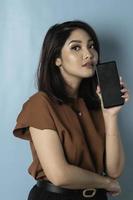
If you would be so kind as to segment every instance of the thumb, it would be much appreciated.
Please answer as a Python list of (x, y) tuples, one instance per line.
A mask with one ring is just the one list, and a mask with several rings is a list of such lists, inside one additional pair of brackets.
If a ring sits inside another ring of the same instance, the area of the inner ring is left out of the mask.
[(101, 105), (103, 109), (103, 102), (101, 92), (100, 86), (98, 85), (97, 84), (96, 93), (98, 96), (101, 102)]
[(100, 99), (103, 98), (101, 96), (101, 92), (100, 87), (101, 86), (97, 85), (96, 92)]

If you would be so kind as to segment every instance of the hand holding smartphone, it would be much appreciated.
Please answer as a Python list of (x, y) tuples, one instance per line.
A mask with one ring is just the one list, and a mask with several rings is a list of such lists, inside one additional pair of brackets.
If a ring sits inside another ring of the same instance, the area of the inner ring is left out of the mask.
[(111, 61), (109, 62), (101, 63), (97, 65), (96, 69), (96, 73), (97, 75), (98, 81), (101, 91), (102, 98), (103, 100), (103, 104), (104, 108), (107, 108), (122, 105), (124, 104), (124, 100), (121, 96), (122, 94), (120, 90), (121, 90), (121, 88), (119, 76), (117, 66), (115, 61)]

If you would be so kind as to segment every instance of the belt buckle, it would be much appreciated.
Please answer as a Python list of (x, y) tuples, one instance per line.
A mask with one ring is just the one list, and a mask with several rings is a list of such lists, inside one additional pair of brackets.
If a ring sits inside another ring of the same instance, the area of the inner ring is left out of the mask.
[[(91, 188), (88, 188), (83, 190), (83, 195), (85, 198), (89, 197), (93, 197), (96, 193), (96, 189), (94, 188), (95, 189)], [(89, 194), (86, 194), (87, 191), (91, 191), (93, 193)]]

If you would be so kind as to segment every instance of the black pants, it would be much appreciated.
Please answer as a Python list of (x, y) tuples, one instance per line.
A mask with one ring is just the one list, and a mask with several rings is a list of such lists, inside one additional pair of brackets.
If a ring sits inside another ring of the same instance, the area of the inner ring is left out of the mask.
[(94, 197), (90, 198), (86, 198), (82, 196), (82, 194), (77, 196), (76, 194), (75, 196), (75, 194), (69, 197), (63, 194), (59, 194), (47, 191), (46, 192), (44, 188), (41, 188), (36, 185), (31, 189), (31, 190), (28, 197), (28, 200), (107, 200), (107, 196), (105, 192), (97, 193)]

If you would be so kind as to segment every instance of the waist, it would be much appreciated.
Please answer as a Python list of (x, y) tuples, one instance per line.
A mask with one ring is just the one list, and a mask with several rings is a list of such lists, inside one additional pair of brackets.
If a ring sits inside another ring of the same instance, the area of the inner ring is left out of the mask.
[(91, 198), (97, 195), (106, 195), (106, 190), (102, 189), (91, 188), (79, 189), (71, 189), (65, 188), (58, 186), (57, 186), (53, 184), (47, 180), (38, 180), (37, 182), (37, 186), (42, 188), (43, 187), (46, 191), (55, 193), (62, 194), (69, 196), (74, 195), (80, 195), (86, 198), (88, 197), (88, 198), (90, 197)]

